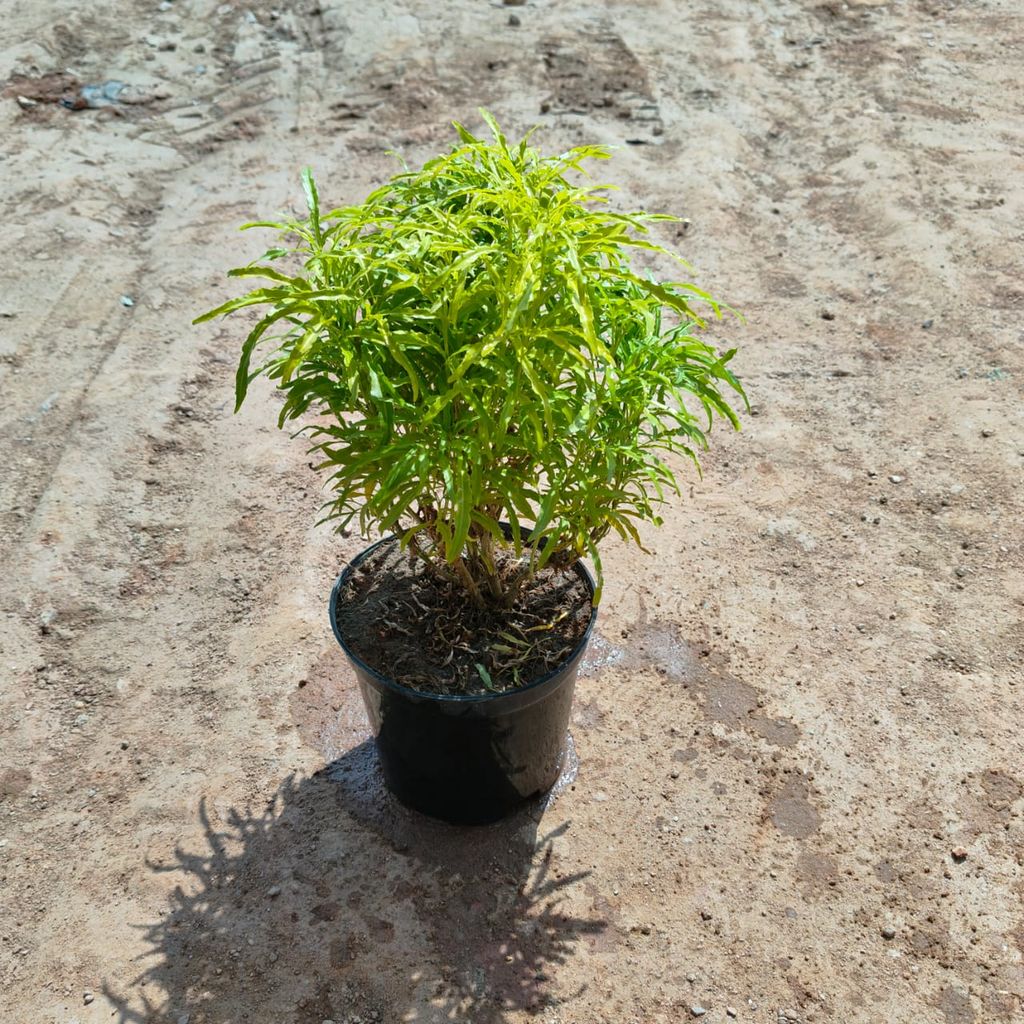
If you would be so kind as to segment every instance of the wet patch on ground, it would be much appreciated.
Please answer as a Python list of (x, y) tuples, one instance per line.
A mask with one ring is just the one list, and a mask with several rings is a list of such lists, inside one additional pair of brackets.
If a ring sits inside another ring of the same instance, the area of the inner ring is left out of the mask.
[(596, 676), (609, 669), (620, 668), (625, 671), (644, 672), (663, 680), (679, 684), (698, 699), (705, 719), (733, 730), (743, 730), (777, 747), (792, 747), (799, 741), (800, 731), (796, 724), (785, 718), (771, 717), (763, 712), (764, 699), (757, 688), (737, 678), (713, 657), (707, 643), (691, 643), (682, 636), (680, 628), (673, 623), (649, 620), (645, 610), (632, 628), (626, 631), (622, 645), (614, 644), (595, 630), (580, 670), (582, 676)]
[(296, 682), (289, 699), (291, 716), (303, 742), (316, 751), (328, 762), (333, 761), (369, 737), (370, 732), (356, 677), (339, 649), (332, 647), (322, 653)]
[(819, 812), (811, 802), (809, 783), (799, 775), (786, 781), (769, 803), (769, 818), (781, 834), (798, 839), (807, 839), (817, 831), (821, 824), (821, 818)]

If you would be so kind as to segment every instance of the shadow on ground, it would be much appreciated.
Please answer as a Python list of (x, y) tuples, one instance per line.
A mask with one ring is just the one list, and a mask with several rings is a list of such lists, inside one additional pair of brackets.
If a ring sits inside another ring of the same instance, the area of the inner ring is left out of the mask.
[(400, 806), (384, 791), (372, 742), (365, 742), (309, 779), (288, 778), (260, 814), (233, 810), (219, 819), (204, 802), (199, 811), (206, 842), (198, 852), (179, 848), (170, 863), (149, 866), (176, 879), (167, 914), (143, 928), (148, 950), (129, 993), (105, 989), (120, 1024), (219, 1024), (274, 1021), (315, 1024), (325, 1021), (438, 1022), (465, 1020), (480, 1024), (500, 1024), (512, 1010), (536, 1011), (554, 1003), (553, 976), (585, 936), (601, 933), (606, 922), (572, 915), (565, 905), (578, 898), (583, 873), (559, 876), (553, 851), (569, 823), (545, 834), (539, 825), (545, 805), (537, 804), (494, 826), (455, 829), (422, 817)]

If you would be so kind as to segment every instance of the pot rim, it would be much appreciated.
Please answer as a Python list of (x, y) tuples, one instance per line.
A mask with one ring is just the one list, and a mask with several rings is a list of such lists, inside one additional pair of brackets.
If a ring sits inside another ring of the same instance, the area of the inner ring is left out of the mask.
[[(382, 685), (398, 694), (421, 700), (431, 700), (452, 704), (471, 704), (496, 701), (521, 695), (540, 687), (562, 673), (581, 656), (589, 640), (597, 618), (597, 607), (591, 605), (591, 613), (585, 632), (566, 659), (554, 669), (527, 685), (498, 693), (472, 694), (441, 694), (412, 689), (401, 684), (371, 667), (354, 653), (345, 641), (337, 621), (336, 608), (340, 591), (352, 571), (382, 545), (399, 540), (396, 534), (391, 534), (373, 543), (351, 559), (336, 579), (329, 600), (329, 617), (333, 633), (346, 656), (360, 669)], [(570, 566), (581, 577), (592, 598), (596, 587), (594, 579), (582, 561), (578, 560)]]

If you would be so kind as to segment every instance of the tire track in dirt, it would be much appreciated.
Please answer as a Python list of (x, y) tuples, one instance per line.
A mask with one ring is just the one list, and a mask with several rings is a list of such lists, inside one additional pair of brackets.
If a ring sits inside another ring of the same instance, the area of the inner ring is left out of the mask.
[[(18, 375), (16, 386), (8, 389), (11, 399), (4, 406), (4, 419), (0, 426), (0, 445), (11, 454), (10, 470), (0, 478), (0, 528), (14, 543), (22, 539), (31, 527), (35, 510), (49, 488), (53, 473), (78, 427), (82, 405), (110, 356), (132, 334), (130, 315), (111, 292), (111, 273), (124, 283), (125, 295), (136, 290), (130, 282), (138, 279), (138, 266), (122, 262), (119, 273), (108, 264), (79, 267), (72, 279), (49, 304), (40, 327), (16, 351), (11, 360), (30, 372)], [(38, 367), (59, 363), (60, 377), (37, 372)], [(73, 309), (71, 320), (60, 314)]]

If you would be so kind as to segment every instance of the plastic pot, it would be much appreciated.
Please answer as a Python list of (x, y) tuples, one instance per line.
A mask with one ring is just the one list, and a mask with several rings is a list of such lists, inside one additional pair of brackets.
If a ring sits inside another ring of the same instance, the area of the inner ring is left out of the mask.
[[(402, 803), (424, 814), (456, 824), (482, 824), (496, 821), (550, 788), (558, 778), (562, 762), (576, 677), (598, 613), (593, 608), (586, 632), (565, 662), (556, 670), (519, 689), (505, 693), (466, 696), (423, 693), (404, 686), (371, 668), (353, 653), (339, 629), (336, 612), (337, 600), (351, 573), (379, 546), (393, 541), (387, 537), (362, 552), (343, 570), (332, 590), (329, 611), (333, 632), (355, 671), (372, 728), (386, 785)], [(573, 566), (592, 596), (595, 581), (579, 561)]]

